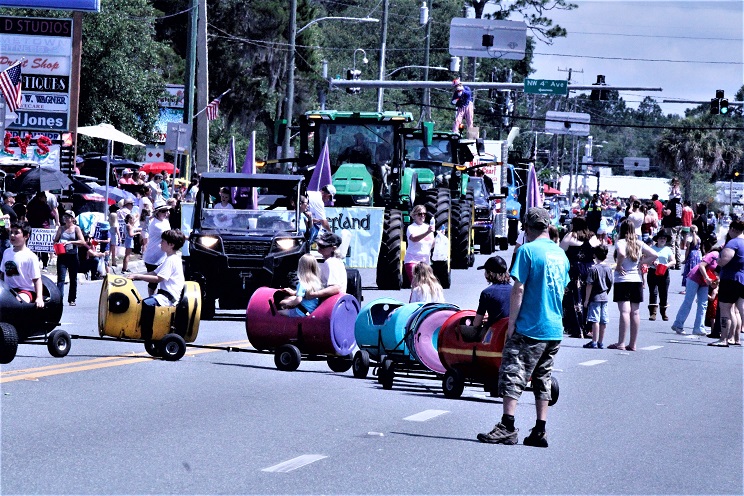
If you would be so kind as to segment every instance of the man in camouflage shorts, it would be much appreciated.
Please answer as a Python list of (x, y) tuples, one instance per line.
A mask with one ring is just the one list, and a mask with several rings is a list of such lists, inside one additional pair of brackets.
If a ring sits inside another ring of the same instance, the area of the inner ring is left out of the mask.
[[(549, 212), (541, 208), (531, 208), (526, 215), (526, 234), (528, 242), (517, 250), (511, 273), (514, 283), (510, 297), (510, 314), (499, 377), (499, 395), (503, 397), (503, 413), (501, 421), (490, 432), (478, 434), (477, 439), (486, 443), (514, 445), (518, 443), (518, 430), (514, 425), (517, 403), (530, 378), (535, 396), (537, 418), (535, 426), (524, 440), (526, 446), (548, 447), (545, 429), (549, 402), (551, 398), (551, 373), (554, 357), (558, 351), (563, 334), (562, 311), (563, 294), (569, 281), (569, 262), (563, 250), (549, 238), (548, 228), (550, 224)], [(521, 306), (523, 301), (540, 303)]]

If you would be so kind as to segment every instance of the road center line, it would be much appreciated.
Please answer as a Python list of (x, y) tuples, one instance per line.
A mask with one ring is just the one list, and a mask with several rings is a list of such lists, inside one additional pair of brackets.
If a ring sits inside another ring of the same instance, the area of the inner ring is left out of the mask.
[(327, 456), (318, 454), (305, 454), (297, 457), (267, 468), (262, 469), (263, 472), (287, 473), (320, 460), (327, 458)]
[(654, 346), (650, 346), (639, 348), (641, 350), (648, 351), (652, 351), (663, 348), (663, 346), (653, 345)]
[(431, 419), (444, 414), (449, 413), (449, 411), (443, 410), (436, 410), (432, 409), (430, 410), (426, 410), (421, 412), (404, 418), (403, 420), (422, 422), (427, 421)]
[[(4, 371), (0, 373), (0, 383), (5, 383), (23, 380), (33, 380), (43, 377), (93, 370), (145, 362), (155, 360), (145, 352), (135, 354), (121, 355), (77, 361), (68, 361), (64, 363), (33, 368)], [(235, 346), (248, 345), (248, 340), (210, 344), (213, 346)], [(188, 354), (195, 355), (222, 350), (190, 348)]]
[(606, 362), (608, 360), (592, 360), (588, 361), (579, 363), (579, 365), (586, 366), (592, 366), (601, 364)]

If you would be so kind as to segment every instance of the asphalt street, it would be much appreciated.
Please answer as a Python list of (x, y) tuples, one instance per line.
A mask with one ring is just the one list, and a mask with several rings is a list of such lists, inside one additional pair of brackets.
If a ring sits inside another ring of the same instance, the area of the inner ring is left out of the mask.
[[(21, 345), (13, 363), (0, 366), (1, 494), (740, 494), (744, 493), (742, 348), (719, 349), (706, 346), (709, 339), (673, 334), (670, 322), (650, 322), (644, 305), (638, 352), (582, 349), (585, 340), (566, 338), (557, 356), (555, 375), (560, 382), (560, 397), (547, 418), (549, 449), (480, 444), (475, 435), (489, 430), (501, 418), (501, 399), (489, 397), (482, 388), (468, 387), (460, 400), (444, 399), (440, 379), (396, 378), (393, 389), (384, 391), (374, 379), (354, 379), (351, 373), (332, 373), (324, 362), (303, 360), (296, 372), (278, 372), (271, 354), (230, 352), (191, 348), (178, 363), (150, 358), (140, 344), (73, 339), (70, 355), (62, 359), (50, 358), (45, 346)], [(65, 307), (62, 328), (80, 336), (97, 336), (97, 308), (101, 282), (85, 282), (80, 285), (77, 307)], [(249, 348), (242, 312), (218, 312), (218, 320), (202, 323), (196, 344), (221, 344)], [(474, 308), (485, 281), (481, 271), (453, 271), (453, 287), (445, 292), (449, 301), (463, 308)], [(517, 408), (516, 422), (521, 441), (534, 424), (534, 398), (526, 392)], [(383, 295), (407, 301), (409, 293), (374, 290), (374, 270), (363, 270), (364, 305)], [(673, 271), (670, 308), (673, 317), (681, 301), (679, 271)], [(611, 305), (607, 344), (617, 337), (617, 308)], [(487, 257), (478, 255), (476, 265), (482, 264)]]

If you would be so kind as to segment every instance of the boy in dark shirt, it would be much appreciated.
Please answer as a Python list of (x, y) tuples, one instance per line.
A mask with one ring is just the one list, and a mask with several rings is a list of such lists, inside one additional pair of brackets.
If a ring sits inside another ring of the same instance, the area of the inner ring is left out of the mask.
[(594, 248), (595, 263), (589, 270), (587, 281), (585, 303), (585, 315), (587, 315), (587, 321), (592, 323), (592, 341), (585, 344), (583, 348), (603, 348), (603, 339), (608, 320), (607, 308), (609, 299), (608, 295), (613, 283), (612, 267), (604, 263), (608, 254), (608, 249), (606, 245), (599, 245)]
[[(491, 284), (482, 291), (473, 324), (474, 340), (484, 334), (482, 331), (486, 331), (495, 323), (502, 318), (509, 317), (510, 311), (510, 301), (511, 287), (507, 264), (501, 256), (491, 256), (480, 269), (485, 269), (485, 278)], [(484, 319), (487, 314), (487, 319), (484, 325)]]

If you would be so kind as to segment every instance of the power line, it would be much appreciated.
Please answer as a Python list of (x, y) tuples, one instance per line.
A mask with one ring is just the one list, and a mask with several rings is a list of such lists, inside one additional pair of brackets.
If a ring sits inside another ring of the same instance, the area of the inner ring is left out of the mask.
[(533, 52), (537, 55), (563, 57), (587, 58), (591, 59), (610, 60), (636, 61), (651, 62), (687, 63), (701, 64), (742, 65), (744, 62), (714, 61), (675, 60), (669, 59), (649, 59), (641, 58), (619, 57), (597, 56), (548, 53)]
[(614, 33), (585, 32), (577, 31), (569, 31), (568, 35), (575, 34), (595, 35), (610, 36), (635, 37), (660, 38), (682, 39), (701, 40), (728, 41), (737, 41), (741, 42), (742, 38), (705, 37), (685, 36), (663, 35), (652, 35), (636, 34)]

